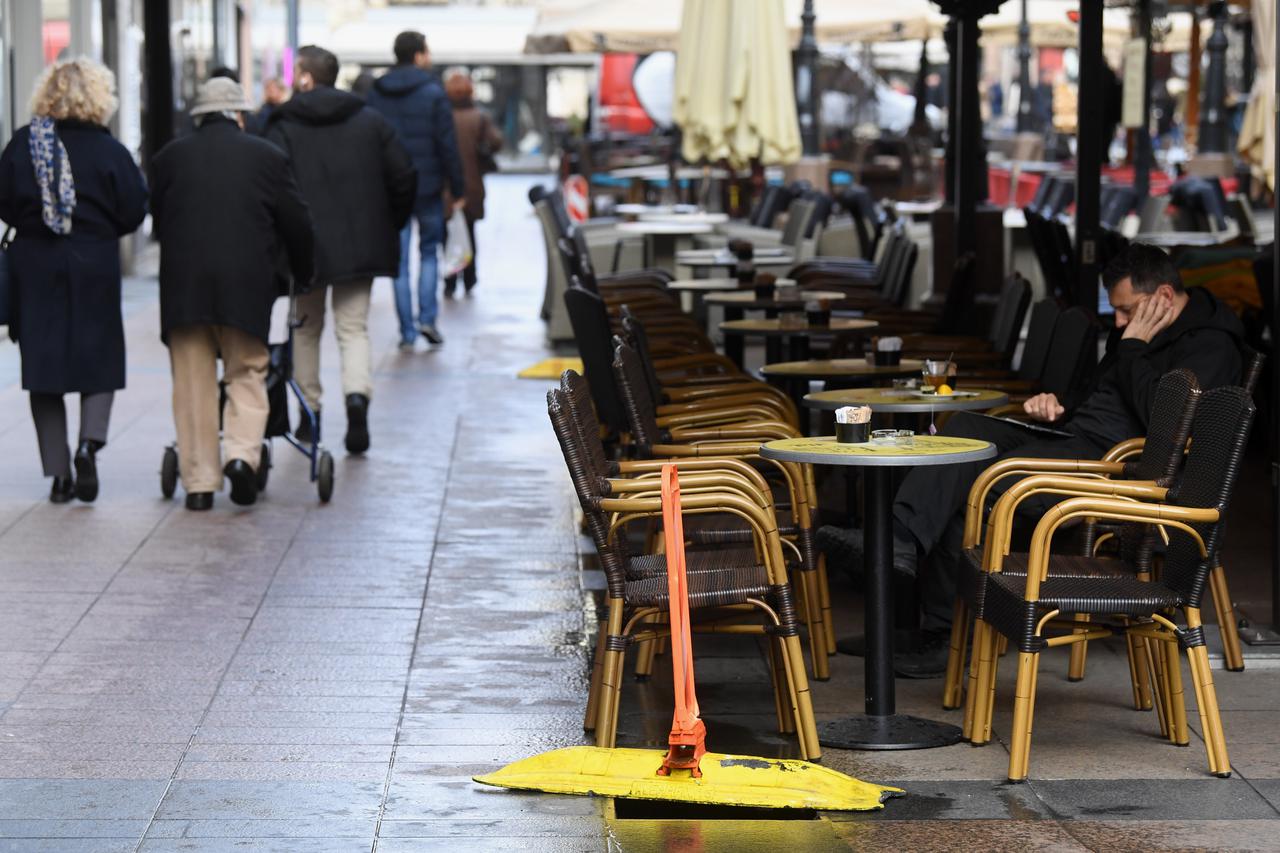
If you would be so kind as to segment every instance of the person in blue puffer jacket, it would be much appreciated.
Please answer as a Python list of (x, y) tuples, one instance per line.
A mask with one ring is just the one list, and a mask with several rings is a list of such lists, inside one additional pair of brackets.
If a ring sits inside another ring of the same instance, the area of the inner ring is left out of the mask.
[[(412, 350), (419, 333), (433, 346), (444, 343), (437, 326), (437, 251), (444, 234), (443, 190), (447, 187), (457, 209), (465, 205), (465, 189), (462, 163), (458, 150), (451, 105), (438, 78), (430, 72), (431, 58), (424, 34), (413, 31), (401, 32), (394, 41), (395, 66), (375, 81), (366, 102), (391, 122), (408, 152), (419, 175), (414, 215), (401, 232), (400, 270), (395, 280), (396, 305), (400, 323), (402, 350)], [(410, 281), (409, 251), (414, 221), (418, 223), (421, 261), (418, 283), (418, 314), (415, 322)]]

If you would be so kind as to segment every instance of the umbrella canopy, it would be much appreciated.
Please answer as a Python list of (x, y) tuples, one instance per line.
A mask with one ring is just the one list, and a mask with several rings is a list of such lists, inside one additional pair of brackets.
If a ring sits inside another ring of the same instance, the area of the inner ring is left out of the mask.
[(1247, 107), (1238, 141), (1238, 152), (1252, 163), (1256, 174), (1264, 178), (1270, 188), (1275, 189), (1275, 101), (1276, 69), (1275, 65), (1276, 7), (1274, 3), (1254, 3), (1251, 8), (1255, 54), (1257, 66), (1252, 94)]
[[(948, 20), (930, 0), (897, 0), (880, 4), (869, 0), (815, 0), (815, 26), (817, 39), (824, 44), (837, 44), (906, 41), (918, 41), (941, 36)], [(803, 0), (786, 0), (785, 18), (794, 41), (798, 40)]]
[(676, 67), (675, 121), (683, 131), (683, 156), (689, 161), (726, 159), (736, 167), (746, 166), (753, 157), (768, 165), (795, 162), (801, 154), (801, 145), (792, 82), (792, 69), (783, 16), (783, 0), (685, 0)]
[[(1080, 0), (1028, 0), (1028, 18), (1031, 34), (1031, 44), (1038, 47), (1076, 47), (1079, 42), (1079, 27), (1068, 18), (1068, 12), (1080, 11)], [(1005, 2), (994, 14), (983, 17), (979, 22), (984, 46), (1016, 44), (1018, 28), (1021, 20), (1021, 4), (1017, 2)], [(1129, 9), (1109, 8), (1104, 11), (1104, 41), (1115, 49), (1130, 37)]]

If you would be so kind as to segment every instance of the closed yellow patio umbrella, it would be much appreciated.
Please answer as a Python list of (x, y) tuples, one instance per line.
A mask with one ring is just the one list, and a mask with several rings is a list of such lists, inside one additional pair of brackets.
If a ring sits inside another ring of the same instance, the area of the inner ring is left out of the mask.
[(1252, 94), (1245, 113), (1237, 147), (1238, 152), (1252, 164), (1256, 174), (1264, 178), (1271, 189), (1275, 189), (1275, 101), (1276, 71), (1275, 63), (1276, 7), (1275, 2), (1258, 2), (1251, 5), (1255, 54), (1257, 65)]
[(765, 165), (793, 163), (800, 158), (801, 146), (792, 82), (792, 70), (782, 0), (685, 0), (677, 56), (674, 116), (683, 133), (683, 156), (689, 161), (726, 159), (737, 168), (758, 157)]

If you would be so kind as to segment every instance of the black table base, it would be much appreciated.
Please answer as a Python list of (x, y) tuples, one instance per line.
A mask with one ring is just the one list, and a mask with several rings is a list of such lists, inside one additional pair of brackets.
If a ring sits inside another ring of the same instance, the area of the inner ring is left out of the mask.
[(904, 750), (942, 747), (961, 742), (962, 732), (958, 726), (902, 714), (895, 714), (887, 716), (860, 715), (818, 724), (819, 742), (826, 747), (855, 750)]

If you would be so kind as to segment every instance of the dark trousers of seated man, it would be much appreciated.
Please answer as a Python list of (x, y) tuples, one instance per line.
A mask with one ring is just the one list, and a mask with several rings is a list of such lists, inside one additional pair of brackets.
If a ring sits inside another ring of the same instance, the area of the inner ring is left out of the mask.
[[(961, 554), (965, 506), (972, 484), (995, 459), (972, 463), (921, 467), (910, 471), (899, 488), (893, 505), (894, 533), (894, 565), (897, 572), (913, 573), (918, 565), (924, 566), (916, 581), (922, 615), (920, 628), (926, 634), (940, 635), (950, 630)], [(1109, 448), (1082, 436), (1058, 437), (1037, 433), (1017, 425), (961, 412), (952, 417), (940, 434), (991, 441), (1001, 452), (997, 459), (1011, 457), (1099, 459)], [(1032, 497), (1020, 503), (1019, 518), (1032, 523), (1059, 500), (1050, 495)], [(991, 490), (988, 507), (1018, 479), (1011, 477), (1001, 481)]]

